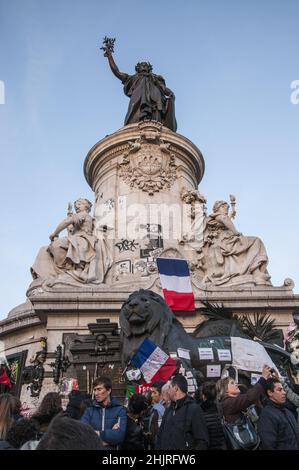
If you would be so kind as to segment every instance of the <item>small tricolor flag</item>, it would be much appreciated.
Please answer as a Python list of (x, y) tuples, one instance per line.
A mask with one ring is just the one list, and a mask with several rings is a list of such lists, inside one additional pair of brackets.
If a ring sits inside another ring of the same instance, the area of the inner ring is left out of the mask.
[(194, 311), (195, 309), (194, 296), (191, 285), (189, 269), (187, 261), (185, 259), (169, 258), (157, 258), (157, 266), (160, 277), (164, 298), (168, 306), (174, 311)]
[(147, 383), (152, 383), (158, 380), (163, 380), (167, 381), (174, 373), (177, 367), (175, 361), (171, 358), (159, 347), (149, 339), (145, 339), (141, 345), (138, 350), (131, 359), (131, 363), (142, 372), (144, 378)]

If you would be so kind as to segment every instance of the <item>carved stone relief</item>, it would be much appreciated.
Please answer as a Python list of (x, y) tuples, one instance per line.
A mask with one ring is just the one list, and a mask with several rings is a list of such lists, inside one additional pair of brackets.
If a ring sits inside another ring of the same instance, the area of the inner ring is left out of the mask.
[(131, 187), (138, 188), (151, 195), (164, 189), (169, 189), (176, 178), (176, 171), (175, 156), (170, 150), (170, 143), (165, 143), (161, 136), (158, 125), (157, 129), (149, 130), (143, 128), (141, 123), (140, 128), (140, 137), (133, 142), (129, 142), (129, 149), (123, 154), (121, 163), (119, 165), (120, 171), (120, 175), (125, 182)]

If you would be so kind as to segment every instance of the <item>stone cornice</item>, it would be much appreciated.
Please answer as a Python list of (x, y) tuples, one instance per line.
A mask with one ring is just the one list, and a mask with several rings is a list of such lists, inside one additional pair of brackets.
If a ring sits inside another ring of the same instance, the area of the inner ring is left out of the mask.
[(41, 320), (35, 312), (25, 313), (21, 313), (11, 318), (4, 319), (0, 323), (0, 338), (4, 337), (4, 336), (12, 333), (15, 331), (25, 329), (34, 326), (42, 324)]
[[(129, 289), (118, 289), (113, 292), (111, 288), (105, 291), (96, 289), (82, 292), (78, 295), (78, 292), (64, 291), (46, 292), (30, 297), (36, 313), (41, 314), (41, 313), (54, 314), (61, 312), (65, 314), (100, 312), (106, 312), (118, 314), (124, 301), (126, 301), (131, 292)], [(267, 310), (292, 311), (299, 306), (299, 295), (295, 295), (278, 288), (270, 288), (259, 291), (247, 290), (236, 294), (236, 292), (202, 292), (195, 296), (197, 310), (204, 307), (200, 300), (210, 301), (214, 303), (221, 303), (226, 307), (242, 311)]]
[(104, 165), (107, 160), (109, 161), (112, 157), (120, 155), (129, 148), (129, 142), (139, 139), (142, 134), (148, 128), (148, 132), (159, 133), (161, 139), (170, 144), (170, 148), (174, 155), (179, 156), (181, 160), (185, 161), (187, 167), (191, 166), (193, 171), (192, 175), (194, 179), (194, 185), (197, 186), (203, 177), (205, 166), (203, 157), (200, 151), (189, 139), (162, 126), (158, 129), (157, 123), (149, 121), (137, 124), (132, 124), (124, 127), (112, 134), (107, 136), (95, 144), (88, 153), (84, 163), (84, 174), (87, 181), (91, 188), (95, 191), (96, 180), (96, 176), (99, 172), (99, 166)]

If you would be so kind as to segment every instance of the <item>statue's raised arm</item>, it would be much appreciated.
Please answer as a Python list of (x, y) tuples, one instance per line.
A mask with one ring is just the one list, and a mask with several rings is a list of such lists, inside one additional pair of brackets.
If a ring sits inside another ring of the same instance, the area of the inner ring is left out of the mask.
[(100, 49), (104, 50), (104, 57), (107, 57), (110, 67), (114, 75), (123, 82), (124, 81), (125, 81), (128, 76), (126, 73), (120, 72), (120, 71), (114, 60), (113, 56), (114, 48), (115, 38), (111, 38), (105, 37), (103, 41), (103, 45)]
[(152, 65), (148, 62), (138, 62), (135, 68), (135, 74), (131, 75), (121, 72), (115, 62), (113, 57), (115, 38), (111, 38), (105, 37), (101, 48), (104, 52), (104, 56), (108, 58), (109, 65), (114, 75), (124, 83), (124, 94), (130, 98), (128, 110), (124, 124), (126, 125), (136, 123), (145, 120), (152, 120), (157, 121), (175, 132), (177, 128), (174, 105), (175, 97), (174, 93), (166, 86), (163, 76), (152, 74)]

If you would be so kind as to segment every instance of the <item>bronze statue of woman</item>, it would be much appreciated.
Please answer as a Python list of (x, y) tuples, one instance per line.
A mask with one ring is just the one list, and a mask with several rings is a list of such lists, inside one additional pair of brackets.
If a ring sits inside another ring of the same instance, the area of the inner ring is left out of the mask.
[(175, 97), (172, 91), (166, 87), (165, 81), (163, 77), (152, 73), (152, 65), (147, 62), (139, 62), (135, 67), (136, 72), (133, 76), (120, 71), (115, 62), (112, 54), (115, 39), (105, 38), (103, 44), (104, 56), (108, 58), (109, 65), (113, 73), (124, 84), (124, 92), (130, 99), (130, 101), (124, 124), (130, 124), (145, 120), (156, 120), (176, 133), (177, 127), (174, 104)]

